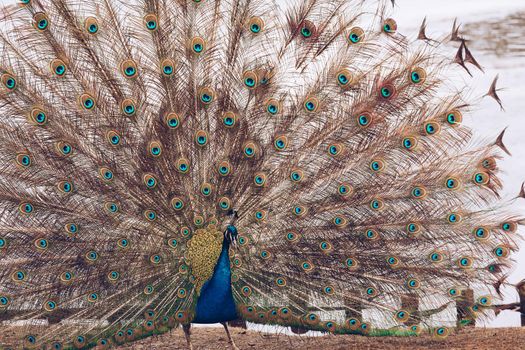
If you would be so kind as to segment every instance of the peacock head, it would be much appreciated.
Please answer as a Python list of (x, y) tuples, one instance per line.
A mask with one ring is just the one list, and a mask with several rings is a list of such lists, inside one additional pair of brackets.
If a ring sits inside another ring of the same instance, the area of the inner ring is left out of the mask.
[(235, 245), (237, 241), (238, 233), (237, 229), (234, 225), (230, 224), (231, 225), (228, 225), (224, 233), (224, 239), (225, 241), (228, 245), (231, 244), (235, 246)]

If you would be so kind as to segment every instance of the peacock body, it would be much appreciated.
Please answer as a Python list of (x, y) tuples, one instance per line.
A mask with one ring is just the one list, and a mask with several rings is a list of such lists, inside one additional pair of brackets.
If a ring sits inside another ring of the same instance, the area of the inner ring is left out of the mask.
[[(506, 277), (522, 217), (511, 214), (499, 196), (498, 161), (506, 150), (501, 137), (495, 142), (476, 141), (461, 120), (471, 109), (462, 89), (452, 89), (446, 78), (452, 72), (478, 64), (456, 31), (452, 38), (462, 43), (455, 60), (440, 53), (439, 42), (427, 38), (423, 30), (415, 43), (398, 33), (396, 22), (388, 17), (389, 4), (351, 0), (297, 2), (285, 12), (271, 2), (256, 0), (142, 0), (131, 2), (103, 0), (21, 0), (19, 5), (2, 9), (0, 124), (0, 317), (6, 321), (0, 329), (0, 346), (18, 348), (107, 348), (170, 330), (181, 323), (189, 336), (189, 324), (238, 320), (341, 333), (372, 334), (387, 319), (414, 335), (428, 328), (439, 337), (448, 335), (448, 328), (440, 325), (439, 313), (461, 298), (462, 290), (474, 286), (482, 294), (468, 311), (469, 318), (487, 312)], [(363, 309), (375, 309), (372, 320), (363, 320)], [(51, 322), (44, 327), (29, 321), (44, 318)], [(420, 307), (401, 303), (408, 297), (418, 301)], [(490, 96), (497, 97), (495, 84)]]

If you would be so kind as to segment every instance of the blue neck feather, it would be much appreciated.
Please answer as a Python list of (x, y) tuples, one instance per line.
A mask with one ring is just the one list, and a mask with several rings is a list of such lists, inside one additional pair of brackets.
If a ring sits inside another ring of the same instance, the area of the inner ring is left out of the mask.
[(201, 323), (206, 324), (230, 321), (238, 318), (236, 309), (232, 294), (230, 262), (228, 252), (230, 242), (225, 238), (220, 256), (215, 267), (213, 275), (203, 286), (197, 304), (195, 317), (192, 323)]

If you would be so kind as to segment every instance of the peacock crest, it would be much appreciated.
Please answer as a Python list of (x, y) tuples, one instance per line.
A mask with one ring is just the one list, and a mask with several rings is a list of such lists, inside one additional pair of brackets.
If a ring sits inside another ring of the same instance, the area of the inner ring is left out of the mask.
[[(285, 11), (268, 0), (136, 0), (22, 0), (1, 10), (0, 60), (0, 319), (8, 321), (0, 329), (0, 346), (20, 348), (103, 349), (164, 332), (182, 324), (189, 341), (189, 324), (240, 320), (326, 332), (379, 335), (382, 329), (395, 327), (410, 336), (428, 331), (442, 338), (450, 332), (444, 313), (454, 302), (462, 302), (465, 290), (474, 286), (479, 295), (464, 317), (471, 319), (488, 313), (512, 265), (511, 253), (517, 250), (518, 230), (525, 220), (509, 210), (509, 202), (500, 198), (499, 162), (507, 151), (501, 134), (496, 141), (477, 140), (463, 120), (474, 113), (466, 88), (451, 88), (449, 77), (479, 66), (456, 27), (451, 38), (432, 40), (425, 35), (425, 23), (415, 42), (398, 32), (396, 21), (390, 17), (390, 1), (320, 0), (297, 1)], [(460, 44), (456, 57), (449, 57), (439, 48), (449, 39)], [(500, 102), (495, 82), (488, 94)], [(48, 319), (48, 326), (34, 325), (38, 319)]]

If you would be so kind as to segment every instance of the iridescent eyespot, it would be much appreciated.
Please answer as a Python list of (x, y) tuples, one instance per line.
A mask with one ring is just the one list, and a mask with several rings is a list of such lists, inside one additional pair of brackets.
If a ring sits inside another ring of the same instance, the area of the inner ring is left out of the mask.
[(43, 238), (39, 238), (34, 241), (34, 243), (35, 247), (41, 250), (46, 250), (49, 246), (49, 241)]
[(462, 293), (460, 289), (454, 287), (447, 289), (447, 294), (451, 297), (458, 297), (462, 295)]
[(131, 99), (124, 99), (121, 103), (121, 110), (124, 115), (128, 116), (132, 116), (136, 114), (136, 109), (135, 102)]
[(341, 228), (345, 228), (348, 223), (347, 219), (341, 216), (337, 216), (332, 219), (332, 222), (336, 227)]
[(177, 170), (181, 173), (187, 173), (190, 169), (189, 161), (185, 158), (180, 158), (177, 162)]
[(91, 95), (87, 93), (83, 93), (79, 98), (80, 105), (83, 109), (87, 110), (91, 110), (95, 107), (96, 103), (94, 97)]
[(277, 115), (279, 112), (280, 114), (281, 104), (278, 100), (274, 99), (271, 99), (267, 101), (266, 100), (265, 107), (266, 112), (272, 116)]
[(92, 35), (96, 34), (99, 30), (99, 26), (98, 21), (96, 18), (92, 17), (87, 17), (84, 23), (84, 27), (87, 32)]
[(72, 183), (68, 181), (60, 181), (57, 185), (58, 188), (60, 192), (68, 194), (72, 192), (74, 188)]
[(350, 31), (347, 36), (347, 39), (350, 44), (354, 44), (358, 43), (362, 41), (364, 37), (364, 31), (362, 28), (358, 27), (353, 27)]
[(483, 227), (478, 227), (473, 230), (474, 237), (478, 240), (482, 241), (487, 240), (490, 236), (490, 232), (487, 228)]
[(372, 287), (367, 287), (365, 291), (366, 296), (370, 298), (376, 297), (378, 294), (378, 292), (376, 288)]
[(151, 295), (154, 291), (154, 287), (151, 285), (147, 285), (144, 289), (144, 291), (143, 289), (145, 295)]
[(432, 252), (429, 256), (430, 261), (434, 263), (438, 263), (443, 261), (444, 257), (442, 253), (438, 252)]
[(50, 23), (48, 18), (46, 14), (42, 12), (37, 12), (33, 17), (33, 24), (36, 29), (40, 31), (43, 31), (49, 28)]
[(338, 194), (343, 197), (347, 197), (353, 194), (353, 188), (350, 184), (346, 183), (342, 183), (344, 184), (339, 185), (338, 190)]
[(309, 113), (316, 113), (319, 107), (319, 100), (315, 97), (310, 97), (306, 99), (303, 104), (304, 110)]
[(258, 187), (262, 187), (266, 184), (267, 178), (266, 174), (259, 172), (254, 175), (254, 184)]
[(59, 155), (64, 156), (69, 156), (72, 154), (73, 150), (72, 145), (66, 142), (60, 141), (56, 143), (55, 142), (55, 147)]
[(154, 157), (158, 157), (161, 155), (162, 151), (162, 145), (157, 141), (153, 141), (149, 143), (148, 148), (150, 155)]
[(349, 328), (354, 331), (358, 329), (361, 323), (358, 319), (354, 318), (350, 318), (345, 322), (348, 327)]
[(179, 288), (177, 292), (177, 296), (182, 299), (186, 297), (187, 296), (187, 292), (186, 289), (182, 288)]
[(411, 197), (417, 199), (424, 199), (427, 195), (428, 193), (426, 188), (422, 186), (415, 186), (410, 193)]
[(65, 229), (68, 234), (70, 235), (74, 235), (78, 233), (79, 229), (78, 225), (74, 223), (69, 223), (65, 225)]
[(288, 139), (285, 135), (277, 137), (274, 141), (274, 146), (277, 151), (281, 151), (286, 150), (286, 149), (288, 145)]
[(509, 233), (515, 233), (517, 230), (518, 225), (514, 222), (503, 222), (500, 227), (503, 231)]
[(265, 260), (270, 258), (271, 257), (271, 253), (269, 251), (265, 250), (264, 250), (260, 252), (259, 256), (263, 259), (265, 259)]
[(391, 267), (396, 267), (398, 266), (400, 262), (398, 258), (394, 256), (389, 256), (391, 257), (387, 257), (387, 264)]
[(147, 30), (153, 31), (157, 29), (158, 27), (158, 19), (156, 15), (154, 14), (147, 14), (144, 18), (144, 23)]
[(230, 199), (226, 197), (223, 197), (219, 199), (218, 204), (219, 208), (224, 211), (226, 211), (230, 209), (231, 207), (231, 203)]
[(208, 183), (203, 183), (200, 189), (201, 194), (206, 197), (210, 196), (212, 193), (212, 185)]
[(231, 172), (231, 164), (227, 161), (223, 161), (219, 163), (218, 168), (217, 168), (220, 175), (223, 176), (228, 176)]
[(199, 37), (196, 37), (192, 39), (190, 43), (190, 48), (193, 53), (199, 55), (204, 52), (206, 48), (206, 44), (203, 38)]
[(444, 327), (439, 327), (434, 330), (434, 336), (438, 337), (439, 338), (444, 338), (448, 336), (449, 335), (449, 331), (448, 328)]
[(414, 278), (411, 278), (407, 280), (406, 284), (409, 289), (419, 289), (421, 285), (420, 281), (418, 279)]
[(339, 71), (338, 71), (336, 75), (337, 80), (337, 84), (343, 88), (347, 88), (348, 87), (352, 84), (353, 80), (353, 74), (347, 69), (343, 69)]
[(121, 136), (116, 131), (112, 130), (111, 130), (106, 133), (106, 138), (111, 145), (116, 146), (120, 144), (121, 140)]
[(73, 273), (69, 272), (70, 271), (66, 271), (62, 273), (61, 272), (60, 279), (62, 282), (67, 283), (71, 282), (74, 278), (74, 277)]
[(277, 286), (282, 287), (286, 286), (287, 283), (285, 278), (284, 277), (280, 277), (275, 280), (275, 281), (277, 285)]
[(109, 281), (113, 282), (117, 281), (120, 277), (120, 273), (117, 271), (112, 271), (108, 273), (107, 277), (109, 280)]
[(29, 335), (25, 337), (24, 336), (24, 341), (28, 346), (32, 347), (36, 344), (37, 340), (37, 338), (33, 335)]
[(445, 121), (451, 126), (458, 126), (462, 121), (462, 114), (458, 110), (454, 110), (446, 114)]
[(172, 59), (164, 59), (161, 63), (161, 71), (163, 75), (168, 77), (173, 75), (173, 72), (174, 74), (176, 64), (175, 63)]
[(130, 241), (128, 239), (124, 238), (120, 239), (117, 242), (118, 247), (124, 249), (128, 248), (130, 244)]
[(394, 34), (397, 30), (397, 25), (396, 21), (390, 18), (387, 18), (383, 23), (382, 29), (384, 33), (390, 34)]
[(20, 270), (13, 272), (11, 276), (12, 280), (16, 282), (20, 282), (26, 280), (27, 276), (27, 274), (23, 271)]
[(104, 204), (104, 208), (108, 214), (116, 214), (119, 210), (119, 206), (117, 203), (113, 202), (105, 202)]
[(241, 290), (242, 294), (246, 297), (248, 297), (252, 294), (252, 290), (249, 286), (245, 286), (241, 288)]
[(34, 210), (34, 208), (32, 204), (27, 202), (23, 202), (25, 203), (21, 203), (18, 208), (19, 208), (19, 211), (24, 214), (31, 214)]
[(383, 85), (379, 90), (380, 99), (381, 98), (384, 100), (388, 100), (392, 98), (395, 95), (396, 91), (395, 87), (394, 86), (390, 84), (385, 84), (387, 85)]
[(306, 39), (310, 38), (316, 34), (316, 28), (312, 21), (306, 20), (305, 20), (300, 24), (299, 28), (299, 32), (302, 38)]
[(460, 268), (467, 269), (472, 267), (473, 263), (473, 259), (469, 257), (463, 257), (459, 259), (458, 259), (457, 263)]
[(230, 111), (226, 112), (225, 112), (222, 117), (222, 121), (224, 125), (226, 128), (230, 128), (234, 127), (236, 123), (238, 118), (236, 114), (234, 112)]
[(325, 286), (327, 287), (322, 288), (323, 292), (328, 295), (331, 295), (335, 293), (335, 292), (334, 288), (330, 286)]
[(4, 86), (5, 87), (9, 90), (12, 91), (16, 88), (17, 84), (16, 78), (12, 75), (8, 73), (4, 73), (1, 77), (1, 81)]
[(16, 157), (16, 164), (24, 168), (26, 168), (30, 166), (32, 164), (32, 160), (31, 156), (27, 153), (18, 153)]
[(167, 127), (171, 129), (176, 129), (179, 127), (180, 123), (180, 117), (175, 113), (169, 113), (164, 117), (164, 121)]
[(94, 261), (98, 260), (99, 256), (97, 252), (93, 250), (94, 251), (90, 251), (85, 254), (85, 257), (88, 262), (96, 262)]
[(124, 77), (129, 79), (137, 77), (138, 71), (137, 65), (135, 61), (131, 59), (128, 59), (123, 61), (120, 65), (120, 69), (121, 73)]
[(205, 105), (209, 105), (214, 101), (215, 97), (215, 93), (213, 89), (207, 87), (203, 87), (199, 89), (199, 99), (201, 103)]
[(249, 141), (244, 145), (243, 150), (244, 155), (249, 158), (252, 158), (256, 156), (258, 152), (258, 148), (256, 144), (253, 142)]
[(499, 258), (505, 258), (509, 257), (510, 253), (510, 249), (508, 247), (501, 245), (498, 246), (493, 249), (493, 251), (494, 255)]
[(0, 295), (0, 309), (5, 308), (10, 305), (10, 299), (9, 297), (4, 295)]
[(149, 260), (152, 264), (157, 265), (161, 263), (162, 261), (162, 257), (160, 255), (156, 254), (152, 255), (151, 255)]
[(423, 83), (426, 79), (427, 75), (426, 71), (422, 68), (420, 67), (416, 67), (409, 72), (409, 81), (413, 83), (414, 84), (419, 84)]
[(47, 124), (48, 120), (48, 119), (47, 115), (45, 111), (39, 108), (33, 108), (30, 113), (30, 116), (29, 120), (34, 124), (40, 126)]
[(345, 262), (345, 266), (351, 270), (357, 270), (358, 266), (359, 268), (359, 263), (357, 259), (352, 257), (348, 258), (347, 258)]
[(249, 89), (253, 89), (257, 87), (258, 82), (258, 78), (257, 74), (253, 71), (245, 71), (243, 74), (243, 82), (245, 86)]
[(452, 213), (447, 216), (447, 221), (452, 224), (456, 224), (461, 222), (462, 218), (462, 216), (458, 213)]
[(445, 180), (445, 184), (448, 189), (450, 189), (455, 190), (459, 188), (461, 183), (460, 183), (459, 179), (458, 179), (454, 177), (450, 177)]
[(180, 232), (182, 236), (187, 237), (191, 234), (191, 230), (187, 227), (183, 226), (182, 228), (181, 226)]
[(114, 175), (112, 171), (109, 168), (105, 167), (101, 167), (99, 170), (99, 174), (102, 180), (106, 182), (110, 182), (114, 179)]
[(490, 177), (487, 173), (483, 172), (479, 172), (481, 173), (476, 173), (473, 177), (473, 182), (478, 185), (487, 185), (490, 181)]
[(399, 322), (403, 323), (408, 321), (410, 317), (410, 313), (404, 310), (401, 310), (395, 313), (395, 320)]
[(208, 134), (206, 131), (202, 130), (198, 130), (195, 134), (195, 141), (199, 147), (200, 146), (203, 147), (207, 145), (208, 143)]
[(408, 137), (403, 138), (402, 143), (403, 148), (409, 151), (412, 151), (417, 147), (418, 143), (418, 139), (412, 136), (410, 136)]
[(264, 21), (259, 17), (251, 17), (249, 21), (248, 22), (247, 26), (251, 33), (256, 34), (257, 34), (264, 30)]
[(438, 123), (434, 122), (428, 122), (424, 124), (424, 133), (428, 136), (435, 135), (439, 133), (441, 129), (441, 127)]
[(492, 304), (492, 300), (491, 296), (487, 295), (488, 296), (480, 296), (477, 300), (478, 304), (480, 304), (482, 306), (490, 306)]
[(372, 229), (368, 229), (367, 231), (366, 229), (365, 236), (366, 238), (373, 241), (378, 240), (380, 238), (379, 234), (376, 230)]
[(302, 236), (298, 233), (293, 231), (287, 231), (285, 237), (286, 235), (286, 239), (291, 242), (297, 242), (301, 237)]
[(148, 209), (144, 211), (144, 217), (149, 221), (155, 221), (157, 218), (158, 217), (156, 211), (149, 209)]
[(406, 231), (409, 236), (413, 237), (417, 235), (421, 232), (421, 226), (417, 223), (408, 223), (406, 227)]
[(31, 3), (31, 0), (19, 0), (19, 3), (23, 5), (26, 5)]
[[(98, 293), (93, 292), (93, 293), (88, 294), (87, 299), (89, 302), (94, 303), (98, 301), (99, 297)], [(78, 340), (81, 344), (82, 343), (84, 342), (84, 338), (80, 336), (78, 337), (77, 338), (77, 342)]]
[(3, 249), (7, 247), (7, 240), (5, 238), (1, 237), (0, 238), (0, 249)]
[(373, 199), (370, 203), (370, 208), (374, 210), (382, 210), (384, 207), (384, 203), (381, 199), (375, 198), (377, 199)]
[(328, 153), (332, 156), (337, 156), (341, 154), (343, 150), (343, 145), (339, 143), (335, 143), (328, 146)]
[(378, 173), (382, 172), (385, 168), (385, 162), (381, 159), (375, 159), (370, 162), (370, 168), (373, 172)]
[(173, 238), (171, 238), (167, 240), (168, 244), (169, 247), (174, 249), (177, 248), (178, 244), (178, 243), (177, 239)]
[(320, 248), (323, 253), (328, 253), (332, 251), (332, 245), (331, 243), (326, 241), (322, 241), (319, 245)]
[(305, 216), (307, 212), (307, 208), (305, 206), (299, 205), (298, 206), (294, 206), (292, 209), (293, 214), (297, 217), (301, 217)]
[(364, 112), (360, 114), (359, 114), (357, 118), (358, 125), (362, 127), (367, 127), (371, 124), (373, 119), (372, 118), (371, 114), (368, 112)]
[(290, 175), (290, 179), (295, 183), (298, 183), (302, 181), (304, 177), (304, 173), (303, 171), (299, 169), (295, 169), (294, 171), (293, 169)]
[(67, 69), (66, 65), (64, 61), (60, 59), (55, 59), (51, 61), (50, 65), (50, 69), (52, 73), (59, 77), (60, 77), (64, 76), (67, 70)]
[(179, 211), (183, 209), (184, 207), (184, 202), (181, 198), (177, 197), (174, 197), (171, 201), (171, 205), (175, 210)]

